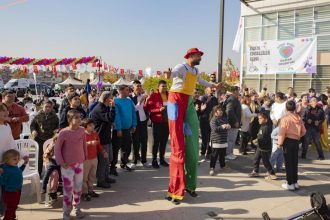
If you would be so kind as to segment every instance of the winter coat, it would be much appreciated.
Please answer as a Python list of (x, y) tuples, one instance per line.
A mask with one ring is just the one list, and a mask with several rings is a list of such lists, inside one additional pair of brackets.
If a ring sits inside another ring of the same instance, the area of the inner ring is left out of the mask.
[(59, 128), (59, 119), (55, 112), (56, 111), (50, 111), (52, 112), (46, 114), (45, 112), (41, 111), (36, 115), (32, 121), (30, 126), (31, 132), (33, 131), (37, 131), (38, 135), (37, 134), (37, 138), (45, 141), (53, 137), (54, 133), (55, 130)]
[(114, 121), (115, 116), (115, 112), (113, 108), (112, 109), (101, 102), (99, 102), (95, 107), (92, 112), (91, 114), (91, 118), (93, 119), (95, 126), (95, 131), (98, 132), (100, 140), (101, 145), (106, 145), (111, 143), (111, 135), (112, 125)]

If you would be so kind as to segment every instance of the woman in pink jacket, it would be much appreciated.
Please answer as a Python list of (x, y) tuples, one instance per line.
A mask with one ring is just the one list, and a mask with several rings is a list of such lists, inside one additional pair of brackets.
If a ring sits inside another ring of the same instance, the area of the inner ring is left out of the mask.
[(294, 101), (288, 101), (286, 104), (286, 109), (288, 114), (280, 120), (279, 130), (278, 143), (279, 147), (283, 147), (285, 162), (287, 184), (282, 184), (282, 188), (289, 190), (296, 190), (300, 188), (297, 182), (298, 178), (298, 154), (300, 139), (305, 135), (306, 131), (302, 120), (300, 116), (295, 113), (296, 105)]

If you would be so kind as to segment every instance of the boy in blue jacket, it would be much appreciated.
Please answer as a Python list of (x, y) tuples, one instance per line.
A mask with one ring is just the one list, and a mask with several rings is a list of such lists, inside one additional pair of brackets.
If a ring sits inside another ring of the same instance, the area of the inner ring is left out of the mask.
[[(132, 171), (131, 167), (127, 166), (129, 156), (131, 152), (131, 148), (132, 140), (131, 134), (135, 132), (136, 127), (137, 123), (136, 115), (135, 106), (132, 100), (128, 98), (129, 94), (129, 87), (125, 85), (119, 86), (119, 97), (114, 99), (115, 105), (115, 128), (118, 139), (118, 144), (121, 150), (121, 168), (125, 169), (128, 171)], [(118, 155), (114, 155), (114, 159), (115, 157)], [(115, 138), (117, 137), (112, 137)]]
[(18, 151), (12, 149), (7, 151), (3, 155), (3, 164), (1, 165), (0, 174), (1, 174), (0, 179), (0, 183), (2, 186), (4, 191), (3, 196), (3, 202), (5, 206), (5, 213), (4, 220), (11, 220), (16, 219), (16, 212), (20, 200), (21, 192), (23, 181), (23, 172), (28, 161), (28, 157), (24, 157), (24, 164), (20, 167), (17, 166), (20, 160), (20, 155)]

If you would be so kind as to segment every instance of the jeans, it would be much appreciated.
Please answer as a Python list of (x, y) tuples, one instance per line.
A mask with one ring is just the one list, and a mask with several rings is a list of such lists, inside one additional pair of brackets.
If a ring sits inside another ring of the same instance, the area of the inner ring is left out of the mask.
[(247, 152), (247, 148), (250, 137), (250, 136), (249, 132), (245, 132), (241, 131), (241, 138), (240, 147), (240, 151), (241, 153), (245, 153)]
[(321, 136), (320, 134), (320, 130), (313, 128), (311, 128), (311, 127), (307, 129), (306, 134), (304, 139), (302, 155), (303, 156), (305, 157), (307, 153), (308, 149), (308, 146), (311, 140), (313, 141), (316, 147), (319, 157), (320, 158), (324, 158), (324, 156), (320, 140)]
[(108, 177), (110, 171), (109, 168), (110, 159), (112, 159), (112, 149), (110, 148), (110, 144), (105, 144), (107, 145), (102, 145), (103, 149), (107, 152), (109, 156), (106, 158), (104, 158), (103, 154), (100, 154), (100, 152), (97, 156), (98, 159), (97, 168), (96, 174), (97, 178), (97, 182), (100, 183), (104, 182)]
[(159, 157), (161, 161), (165, 159), (164, 158), (166, 147), (168, 140), (169, 134), (169, 130), (168, 123), (166, 122), (164, 123), (154, 123), (153, 126), (153, 138), (154, 140), (152, 152), (153, 157), (153, 161), (157, 160), (157, 154), (159, 150)]
[(201, 148), (201, 155), (205, 155), (207, 153), (208, 155), (211, 154), (210, 139), (210, 135), (211, 131), (210, 126), (208, 121), (205, 121), (201, 120), (200, 123), (200, 127), (202, 143)]
[(278, 172), (279, 171), (282, 170), (283, 166), (283, 162), (284, 158), (283, 154), (283, 150), (282, 148), (278, 148), (276, 147), (275, 151), (273, 148), (273, 152), (272, 152), (270, 161), (273, 168), (273, 170), (276, 164), (276, 168)]
[(126, 165), (127, 164), (129, 160), (128, 159), (131, 152), (131, 142), (132, 144), (131, 130), (129, 129), (125, 129), (127, 130), (122, 130), (122, 137), (118, 137), (117, 135), (117, 131), (114, 130), (112, 135), (113, 151), (113, 159), (111, 162), (111, 170), (115, 170), (116, 169), (116, 165), (118, 161), (118, 158), (119, 150), (121, 150), (121, 163), (122, 165)]
[(232, 128), (228, 130), (228, 134), (227, 138), (228, 146), (226, 151), (227, 153), (227, 155), (233, 154), (233, 152), (236, 142), (238, 131), (240, 129), (236, 128)]
[(288, 138), (285, 138), (283, 145), (284, 158), (285, 160), (286, 174), (287, 184), (289, 184), (289, 185), (297, 183), (298, 177), (298, 159), (299, 141), (297, 140), (292, 139)]
[(45, 141), (46, 140), (39, 139), (41, 138), (36, 137), (35, 140), (38, 144), (39, 148), (38, 149), (38, 162), (37, 167), (38, 165), (38, 170), (39, 176), (41, 176), (43, 168), (43, 145)]
[(210, 168), (215, 168), (216, 163), (217, 159), (219, 159), (220, 167), (221, 168), (225, 167), (226, 163), (225, 165), (226, 148), (212, 148), (211, 158), (210, 163)]
[[(147, 120), (142, 122), (137, 122), (137, 126), (135, 131), (132, 135), (133, 146), (133, 150), (134, 158), (133, 158), (135, 165), (137, 162), (137, 160), (141, 160), (141, 164), (142, 163), (146, 163), (147, 161), (146, 157), (147, 153), (147, 143), (148, 137), (147, 124)], [(141, 148), (141, 159), (139, 154)]]
[(254, 170), (257, 174), (259, 171), (260, 160), (262, 159), (263, 164), (264, 166), (267, 170), (269, 174), (275, 174), (275, 173), (272, 167), (270, 162), (270, 158), (271, 152), (265, 151), (261, 151), (258, 147), (255, 154), (254, 163)]
[(59, 165), (58, 166), (55, 160), (50, 160), (49, 165), (48, 163), (47, 169), (43, 178), (42, 187), (43, 190), (46, 190), (47, 189), (47, 185), (49, 181), (51, 175), (55, 170), (58, 171), (59, 176), (61, 176), (61, 169)]

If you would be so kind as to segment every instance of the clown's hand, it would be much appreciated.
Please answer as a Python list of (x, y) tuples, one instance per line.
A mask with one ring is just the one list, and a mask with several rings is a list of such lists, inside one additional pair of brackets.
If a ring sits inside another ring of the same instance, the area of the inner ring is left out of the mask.
[(213, 88), (215, 88), (217, 90), (221, 90), (223, 87), (222, 83), (217, 83), (219, 84), (213, 84)]

